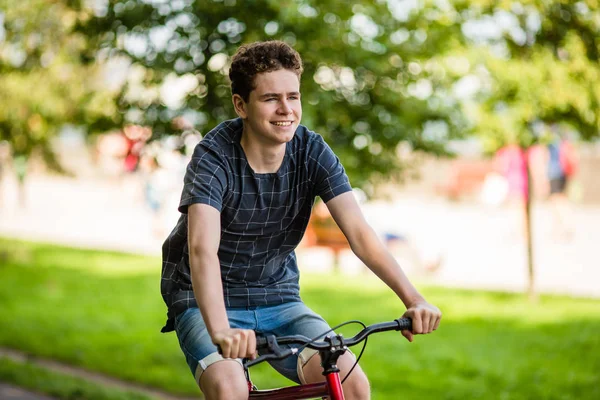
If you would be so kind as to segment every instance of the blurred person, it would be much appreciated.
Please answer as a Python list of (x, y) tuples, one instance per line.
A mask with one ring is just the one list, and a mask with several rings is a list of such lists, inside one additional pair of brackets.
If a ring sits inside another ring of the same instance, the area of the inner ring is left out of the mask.
[(129, 145), (127, 140), (121, 132), (112, 132), (98, 135), (92, 154), (95, 165), (104, 174), (111, 176), (122, 176), (123, 161), (129, 150)]
[[(168, 309), (168, 318), (162, 332), (175, 331), (193, 376), (207, 399), (248, 399), (248, 387), (239, 358), (256, 356), (255, 331), (277, 335), (300, 334), (311, 337), (321, 335), (330, 329), (328, 324), (301, 301), (299, 290), (299, 273), (294, 250), (304, 234), (316, 195), (321, 197), (358, 257), (397, 294), (406, 308), (404, 315), (413, 318), (413, 331), (401, 332), (411, 342), (414, 334), (430, 333), (438, 327), (442, 313), (421, 296), (365, 219), (354, 196), (343, 166), (321, 136), (301, 125), (300, 78), (303, 68), (299, 54), (284, 42), (270, 41), (241, 46), (233, 57), (229, 72), (234, 108), (239, 118), (224, 121), (207, 134), (196, 147), (186, 173), (179, 209), (182, 214), (177, 224), (163, 245), (163, 264), (161, 292)], [(270, 363), (281, 373), (296, 383), (322, 381), (320, 361), (315, 352), (305, 349), (300, 354)], [(347, 399), (369, 399), (370, 389), (365, 375), (359, 365), (344, 384)], [(354, 357), (348, 353), (338, 359), (343, 375), (354, 363)]]
[(178, 195), (181, 191), (181, 182), (185, 174), (185, 160), (179, 149), (180, 145), (177, 137), (167, 137), (161, 141), (155, 141), (145, 148), (140, 157), (139, 168), (142, 178), (145, 204), (151, 212), (153, 217), (152, 225), (154, 237), (164, 238), (168, 222), (176, 222), (177, 218), (172, 221), (170, 210), (171, 206), (176, 210), (178, 202)]
[(152, 134), (150, 128), (137, 125), (128, 125), (123, 130), (123, 134), (126, 140), (126, 150), (123, 162), (124, 170), (127, 173), (131, 173), (137, 170), (141, 154), (144, 146)]
[(142, 155), (139, 163), (144, 182), (144, 199), (146, 204), (152, 215), (152, 225), (153, 235), (158, 238), (164, 236), (163, 213), (166, 194), (169, 183), (169, 177), (164, 169), (159, 164), (155, 156), (151, 155)]
[(528, 157), (531, 193), (532, 198), (542, 199), (546, 199), (548, 196), (550, 188), (548, 177), (548, 152), (546, 144), (537, 143), (528, 148)]
[(494, 169), (498, 172), (503, 175), (506, 181), (506, 201), (509, 207), (513, 212), (516, 226), (519, 233), (522, 237), (526, 237), (527, 221), (526, 210), (529, 193), (528, 160), (528, 156), (527, 151), (516, 144), (509, 144), (499, 149), (496, 153), (494, 161)]
[(119, 183), (122, 188), (121, 192), (128, 202), (133, 202), (137, 204), (144, 204), (144, 184), (143, 177), (138, 172), (141, 155), (146, 145), (152, 134), (151, 128), (135, 125), (128, 125), (123, 128), (122, 135), (125, 140), (125, 153), (122, 162), (122, 168), (119, 177)]
[(578, 169), (578, 158), (573, 146), (565, 136), (557, 134), (555, 140), (547, 145), (548, 153), (548, 158), (547, 169), (549, 185), (549, 199), (551, 203), (554, 219), (554, 231), (557, 236), (564, 239), (569, 239), (573, 236), (572, 217), (572, 212), (567, 192), (569, 182)]

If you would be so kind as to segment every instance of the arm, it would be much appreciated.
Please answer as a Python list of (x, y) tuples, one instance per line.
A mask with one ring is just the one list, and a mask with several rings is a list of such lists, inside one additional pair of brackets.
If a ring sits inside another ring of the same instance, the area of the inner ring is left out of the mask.
[(191, 279), (196, 300), (210, 335), (214, 343), (220, 346), (224, 358), (233, 358), (254, 357), (256, 350), (255, 333), (251, 330), (231, 329), (226, 313), (218, 254), (221, 230), (220, 221), (220, 212), (215, 208), (205, 204), (194, 204), (188, 207), (188, 242), (189, 246)]
[[(413, 321), (413, 332), (419, 334), (429, 333), (438, 328), (442, 313), (434, 306), (426, 302), (417, 290), (408, 279), (395, 259), (389, 252), (370, 225), (366, 221), (360, 208), (352, 192), (347, 192), (337, 196), (326, 203), (332, 216), (348, 240), (352, 250), (362, 262), (378, 276), (386, 285), (392, 289), (406, 306), (407, 310), (404, 316), (410, 317)], [(412, 342), (412, 332), (403, 331), (403, 335)]]

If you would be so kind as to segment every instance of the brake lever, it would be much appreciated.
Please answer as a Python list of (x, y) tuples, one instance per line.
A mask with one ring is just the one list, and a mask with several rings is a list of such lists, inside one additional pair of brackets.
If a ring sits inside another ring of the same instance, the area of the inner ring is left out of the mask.
[(244, 368), (248, 368), (255, 365), (267, 360), (272, 359), (281, 359), (297, 353), (299, 349), (293, 348), (282, 351), (278, 346), (276, 352), (260, 356), (253, 360), (250, 360), (244, 363)]

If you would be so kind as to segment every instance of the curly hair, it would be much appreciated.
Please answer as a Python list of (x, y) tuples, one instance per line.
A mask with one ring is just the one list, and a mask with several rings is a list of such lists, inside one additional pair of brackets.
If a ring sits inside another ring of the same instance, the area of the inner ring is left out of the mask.
[(229, 73), (232, 94), (239, 94), (245, 102), (248, 102), (251, 91), (255, 89), (254, 80), (257, 74), (262, 73), (270, 72), (282, 69), (287, 69), (295, 72), (299, 79), (303, 71), (303, 66), (301, 58), (297, 51), (282, 41), (272, 40), (274, 41), (257, 42), (241, 46), (233, 56)]

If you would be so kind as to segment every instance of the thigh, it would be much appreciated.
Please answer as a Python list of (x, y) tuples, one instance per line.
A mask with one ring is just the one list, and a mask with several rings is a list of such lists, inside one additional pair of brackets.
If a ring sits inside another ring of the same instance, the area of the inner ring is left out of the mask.
[(198, 308), (189, 308), (175, 318), (175, 331), (178, 338), (181, 349), (185, 356), (189, 368), (192, 374), (195, 375), (199, 361), (213, 353), (217, 352), (217, 347), (213, 344), (203, 319)]
[[(272, 334), (276, 336), (302, 335), (312, 339), (315, 338), (321, 338), (331, 331), (330, 327), (324, 319), (309, 308), (303, 302), (292, 302), (280, 305), (257, 310), (257, 318), (259, 322), (257, 331), (261, 334)], [(269, 362), (276, 370), (287, 378), (297, 383), (300, 383), (297, 370), (298, 360), (298, 355), (293, 355), (282, 360), (274, 360)], [(318, 354), (315, 358), (319, 359)]]
[[(188, 309), (176, 317), (175, 322), (175, 329), (179, 342), (181, 348), (185, 356), (187, 364), (198, 383), (205, 370), (213, 364), (223, 360), (216, 347), (213, 343), (201, 314), (198, 308), (194, 307)], [(251, 321), (254, 317), (248, 310), (244, 310), (249, 315), (245, 320), (243, 313), (235, 312), (232, 318), (228, 309), (228, 315), (231, 327), (236, 328), (254, 329), (253, 325), (248, 327), (246, 321)], [(235, 364), (240, 364), (239, 359)], [(243, 373), (243, 369), (239, 370)]]

